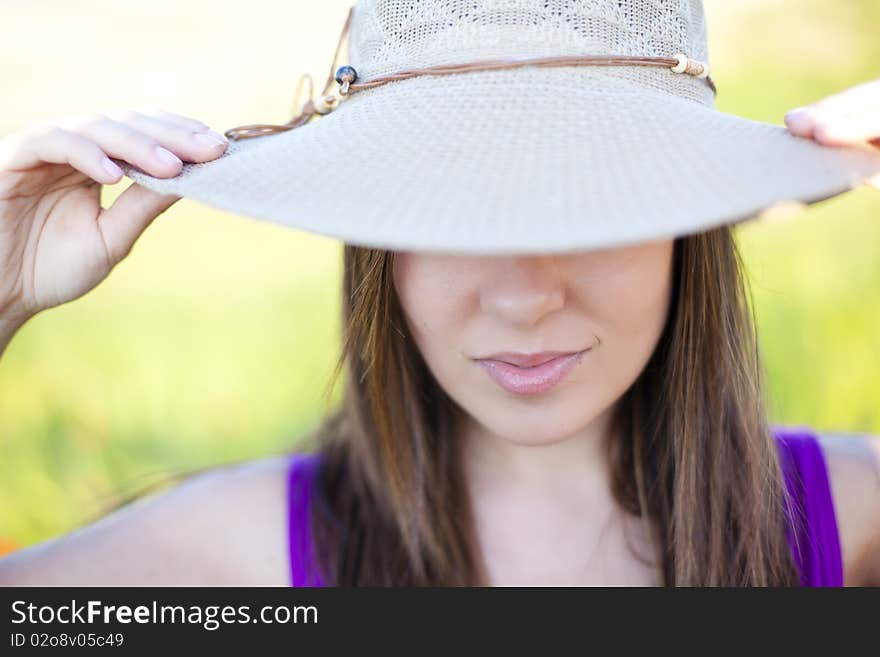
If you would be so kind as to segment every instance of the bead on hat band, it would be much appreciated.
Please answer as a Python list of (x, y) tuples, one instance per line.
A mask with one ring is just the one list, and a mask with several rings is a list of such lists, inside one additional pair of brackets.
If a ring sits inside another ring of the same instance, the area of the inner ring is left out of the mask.
[[(320, 96), (313, 98), (314, 87), (311, 75), (303, 74), (297, 84), (294, 101), (295, 116), (285, 124), (250, 124), (227, 129), (224, 134), (230, 139), (238, 140), (274, 134), (297, 128), (309, 122), (313, 117), (328, 114), (337, 108), (343, 100), (356, 93), (392, 82), (425, 75), (444, 75), (464, 72), (508, 69), (529, 66), (550, 67), (559, 66), (643, 66), (666, 68), (675, 73), (688, 75), (706, 80), (713, 93), (717, 95), (717, 89), (711, 77), (708, 64), (679, 53), (672, 57), (624, 56), (608, 55), (561, 56), (524, 59), (496, 59), (448, 65), (440, 65), (404, 71), (378, 77), (368, 81), (358, 82), (357, 70), (350, 65), (336, 66), (343, 41), (349, 30), (354, 7), (349, 13), (338, 42), (326, 84)], [(309, 99), (297, 110), (304, 81), (309, 83)]]

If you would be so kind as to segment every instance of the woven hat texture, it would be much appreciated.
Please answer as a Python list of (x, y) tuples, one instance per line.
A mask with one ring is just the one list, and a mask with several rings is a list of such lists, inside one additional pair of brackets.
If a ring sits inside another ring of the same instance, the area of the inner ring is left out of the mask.
[[(127, 163), (116, 160), (132, 180), (158, 192), (183, 196), (232, 213), (332, 236), (352, 244), (390, 249), (476, 253), (558, 252), (607, 247), (676, 236), (751, 219), (779, 203), (811, 203), (845, 192), (880, 171), (880, 153), (860, 148), (830, 148), (791, 135), (785, 128), (718, 111), (708, 81), (662, 68), (606, 66), (527, 67), (423, 76), (389, 83), (351, 95), (332, 112), (286, 132), (231, 142), (223, 156), (208, 163), (187, 163), (175, 178), (156, 178)], [(678, 53), (709, 63), (705, 14), (699, 0), (362, 0), (353, 7), (346, 61), (358, 71), (358, 82), (405, 70), (490, 59), (515, 59), (567, 55), (627, 55), (671, 57)]]

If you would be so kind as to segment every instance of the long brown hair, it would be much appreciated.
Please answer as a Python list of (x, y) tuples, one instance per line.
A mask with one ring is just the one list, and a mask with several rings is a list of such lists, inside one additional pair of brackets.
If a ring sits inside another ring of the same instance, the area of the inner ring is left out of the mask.
[[(664, 585), (795, 586), (799, 581), (785, 533), (784, 488), (777, 451), (765, 411), (757, 335), (743, 263), (730, 227), (725, 226), (675, 240), (672, 302), (664, 331), (644, 371), (619, 401), (614, 420), (618, 439), (608, 443), (614, 497), (622, 508), (658, 527)], [(345, 371), (343, 402), (312, 437), (322, 456), (311, 515), (316, 550), (325, 581), (342, 586), (484, 585), (453, 428), (460, 409), (434, 380), (409, 334), (392, 280), (395, 253), (347, 245), (344, 250), (343, 305), (343, 345), (330, 385)]]

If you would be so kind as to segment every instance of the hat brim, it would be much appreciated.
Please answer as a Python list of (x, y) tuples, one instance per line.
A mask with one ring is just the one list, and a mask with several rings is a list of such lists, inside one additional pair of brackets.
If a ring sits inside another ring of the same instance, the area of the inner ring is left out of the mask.
[(829, 147), (791, 135), (784, 127), (741, 118), (694, 101), (613, 77), (601, 69), (578, 67), (577, 71), (561, 68), (500, 70), (417, 77), (354, 94), (335, 111), (294, 130), (230, 143), (223, 156), (207, 163), (187, 163), (175, 178), (156, 178), (125, 162), (117, 161), (130, 179), (157, 192), (191, 198), (228, 212), (310, 231), (357, 245), (390, 249), (482, 254), (573, 251), (674, 237), (753, 218), (782, 202), (812, 203), (849, 191), (880, 171), (880, 153), (868, 149)]

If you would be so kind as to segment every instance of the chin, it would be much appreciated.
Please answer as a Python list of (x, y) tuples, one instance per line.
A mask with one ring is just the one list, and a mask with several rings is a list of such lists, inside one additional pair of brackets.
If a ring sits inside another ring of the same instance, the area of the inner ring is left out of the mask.
[[(502, 439), (521, 446), (546, 446), (566, 441), (590, 424), (597, 414), (584, 413), (586, 404), (582, 401), (576, 404), (534, 404), (527, 407), (510, 402), (486, 412), (473, 415), (488, 431)], [(575, 416), (570, 413), (573, 408), (581, 411)], [(565, 414), (559, 411), (560, 407), (567, 409), (569, 413)]]
[(564, 442), (572, 435), (566, 431), (547, 431), (539, 434), (535, 433), (525, 433), (520, 430), (517, 434), (505, 433), (498, 432), (499, 437), (509, 443), (525, 447), (536, 447), (549, 446)]

